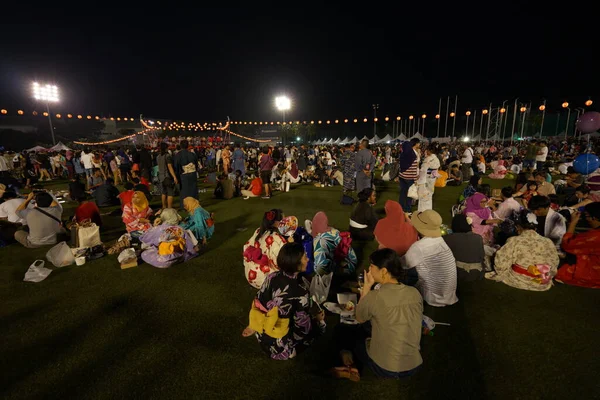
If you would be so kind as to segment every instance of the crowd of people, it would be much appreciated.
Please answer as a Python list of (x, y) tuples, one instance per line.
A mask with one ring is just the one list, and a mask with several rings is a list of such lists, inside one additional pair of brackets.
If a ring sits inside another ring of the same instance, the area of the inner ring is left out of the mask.
[[(55, 244), (63, 232), (63, 208), (57, 196), (37, 186), (38, 182), (63, 177), (69, 180), (68, 199), (79, 202), (73, 217), (76, 222), (91, 221), (102, 226), (102, 208), (118, 206), (128, 240), (142, 244), (141, 259), (160, 269), (193, 259), (214, 233), (215, 217), (201, 206), (198, 199), (198, 179), (214, 185), (214, 197), (225, 200), (236, 197), (269, 199), (277, 193), (286, 194), (292, 185), (340, 186), (341, 204), (354, 204), (349, 212), (348, 227), (331, 227), (325, 209), (303, 223), (279, 209), (269, 209), (242, 249), (246, 280), (259, 291), (251, 306), (248, 325), (242, 335), (256, 337), (262, 349), (273, 359), (284, 360), (294, 357), (327, 329), (323, 312), (303, 279), (332, 277), (330, 297), (343, 290), (361, 294), (354, 314), (360, 325), (335, 328), (340, 364), (330, 370), (336, 376), (358, 381), (365, 365), (382, 377), (411, 376), (423, 361), (419, 350), (424, 302), (433, 307), (451, 306), (459, 301), (456, 290), (462, 282), (490, 279), (516, 288), (533, 291), (551, 290), (555, 282), (600, 289), (600, 256), (593, 243), (600, 241), (599, 171), (585, 176), (573, 169), (573, 159), (593, 144), (582, 142), (523, 141), (515, 144), (425, 143), (415, 139), (398, 144), (369, 145), (368, 141), (340, 146), (314, 146), (248, 147), (221, 145), (192, 146), (184, 139), (176, 143), (163, 141), (154, 148), (129, 148), (0, 155), (1, 176), (0, 233), (3, 246), (12, 242), (31, 248)], [(434, 210), (435, 192), (447, 186), (465, 187), (452, 210), (451, 229), (445, 229), (440, 214)], [(385, 217), (380, 219), (374, 208), (377, 203), (377, 186), (383, 181), (398, 183), (398, 201), (385, 201)], [(378, 250), (368, 256), (369, 266), (361, 269), (359, 251), (368, 241), (377, 243)], [(483, 178), (508, 181), (501, 190), (492, 190)], [(148, 201), (160, 195), (161, 207), (153, 212)], [(22, 189), (33, 189), (26, 197), (21, 196)], [(187, 216), (184, 220), (176, 209), (185, 210)]]

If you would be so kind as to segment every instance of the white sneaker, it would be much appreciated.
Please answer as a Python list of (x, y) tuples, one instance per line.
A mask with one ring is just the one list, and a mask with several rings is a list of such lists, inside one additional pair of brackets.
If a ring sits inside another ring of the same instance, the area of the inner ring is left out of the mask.
[(251, 197), (246, 196), (248, 197), (244, 197), (243, 200), (247, 200)]

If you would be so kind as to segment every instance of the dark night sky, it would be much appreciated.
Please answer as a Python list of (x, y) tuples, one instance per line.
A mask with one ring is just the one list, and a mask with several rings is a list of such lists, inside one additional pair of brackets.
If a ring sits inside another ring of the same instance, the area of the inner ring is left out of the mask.
[(436, 114), (438, 97), (459, 94), (459, 107), (484, 107), (487, 103), (517, 98), (536, 103), (547, 97), (550, 110), (565, 100), (580, 105), (590, 96), (599, 103), (598, 37), (584, 21), (585, 10), (568, 13), (562, 8), (552, 15), (542, 15), (522, 7), (500, 12), (497, 3), (477, 3), (476, 9), (489, 9), (487, 15), (476, 15), (462, 9), (434, 11), (435, 4), (421, 10), (407, 9), (346, 12), (338, 9), (218, 9), (177, 10), (144, 17), (136, 10), (99, 11), (97, 16), (67, 17), (65, 13), (44, 16), (27, 24), (5, 23), (0, 26), (0, 107), (32, 109), (35, 103), (30, 97), (30, 85), (33, 80), (57, 82), (63, 99), (56, 111), (133, 117), (139, 115), (195, 121), (222, 119), (228, 115), (235, 120), (271, 120), (280, 118), (273, 106), (273, 97), (282, 92), (292, 97), (294, 104), (290, 119), (327, 119), (372, 116), (372, 103), (380, 103), (379, 115)]

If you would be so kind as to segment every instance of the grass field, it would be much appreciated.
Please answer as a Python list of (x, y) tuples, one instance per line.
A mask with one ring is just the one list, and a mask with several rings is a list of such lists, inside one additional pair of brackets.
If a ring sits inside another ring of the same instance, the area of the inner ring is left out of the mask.
[[(286, 399), (334, 398), (405, 399), (565, 399), (575, 395), (583, 399), (600, 398), (598, 375), (600, 371), (600, 291), (559, 285), (547, 292), (526, 292), (490, 281), (459, 285), (459, 303), (442, 309), (425, 306), (425, 315), (452, 326), (438, 326), (433, 337), (422, 337), (423, 368), (414, 376), (400, 381), (380, 380), (367, 373), (359, 383), (332, 380), (323, 373), (331, 364), (332, 329), (339, 316), (328, 315), (328, 333), (298, 358), (286, 362), (270, 361), (260, 350), (255, 338), (241, 338), (241, 330), (246, 326), (249, 305), (256, 291), (244, 279), (241, 250), (267, 208), (282, 208), (287, 215), (296, 215), (300, 221), (312, 217), (317, 210), (326, 210), (332, 225), (347, 230), (350, 207), (339, 205), (340, 187), (318, 188), (306, 184), (266, 201), (261, 199), (217, 201), (210, 198), (210, 193), (200, 194), (203, 207), (216, 214), (216, 232), (205, 253), (193, 261), (164, 270), (145, 265), (121, 271), (114, 255), (81, 265), (55, 270), (45, 281), (35, 284), (21, 281), (33, 260), (44, 257), (47, 248), (31, 250), (15, 245), (0, 249), (0, 300), (1, 373), (0, 397), (4, 399), (169, 399), (173, 398)], [(450, 208), (462, 188), (447, 188), (437, 190), (433, 205), (449, 224)], [(106, 230), (101, 234), (105, 243), (118, 238), (123, 228), (119, 217), (106, 217)], [(397, 199), (397, 185), (380, 187), (377, 208), (381, 210), (386, 199)], [(492, 182), (494, 188), (508, 182)]]

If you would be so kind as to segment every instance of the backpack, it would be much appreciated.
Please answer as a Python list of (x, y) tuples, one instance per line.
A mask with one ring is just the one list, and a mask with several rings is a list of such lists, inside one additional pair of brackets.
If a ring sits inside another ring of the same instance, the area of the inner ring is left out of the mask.
[(341, 241), (337, 246), (334, 252), (334, 259), (336, 264), (339, 265), (343, 263), (346, 259), (351, 248), (352, 240), (350, 232), (340, 232)]

